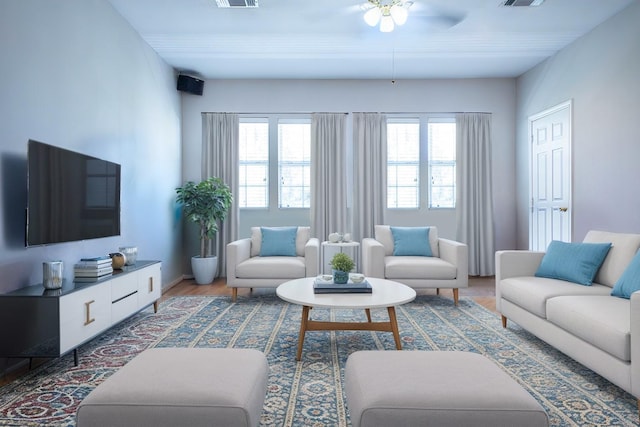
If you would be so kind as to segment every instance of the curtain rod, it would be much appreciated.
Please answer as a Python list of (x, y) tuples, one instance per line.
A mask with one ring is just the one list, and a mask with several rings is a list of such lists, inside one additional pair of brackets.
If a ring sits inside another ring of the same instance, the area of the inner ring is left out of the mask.
[(301, 115), (306, 114), (304, 115), (313, 114), (343, 114), (347, 115), (351, 113), (345, 112), (230, 112), (201, 112), (201, 114), (212, 114), (210, 113), (219, 114), (227, 114), (250, 115)]
[(417, 111), (409, 112), (370, 112), (355, 111), (353, 112), (230, 112), (201, 112), (201, 114), (227, 114), (250, 115), (297, 115), (320, 114), (343, 114), (348, 115), (358, 113), (364, 113), (368, 114), (372, 113), (387, 114), (492, 114), (491, 112), (473, 111), (444, 112), (415, 112)]

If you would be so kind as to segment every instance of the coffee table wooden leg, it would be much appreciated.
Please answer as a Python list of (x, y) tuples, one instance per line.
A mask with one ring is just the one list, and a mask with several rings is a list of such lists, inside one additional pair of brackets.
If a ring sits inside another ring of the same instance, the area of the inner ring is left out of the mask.
[(390, 321), (392, 332), (393, 333), (396, 346), (397, 350), (401, 350), (402, 348), (398, 327), (395, 310), (395, 307), (388, 307), (388, 313)]
[(309, 318), (309, 314), (310, 306), (303, 306), (302, 311), (301, 328), (300, 326), (299, 340), (297, 349), (296, 360), (300, 362), (302, 351), (305, 335), (307, 328), (307, 323)]
[(367, 308), (365, 310), (368, 322), (370, 323), (372, 322), (370, 310), (371, 309)]

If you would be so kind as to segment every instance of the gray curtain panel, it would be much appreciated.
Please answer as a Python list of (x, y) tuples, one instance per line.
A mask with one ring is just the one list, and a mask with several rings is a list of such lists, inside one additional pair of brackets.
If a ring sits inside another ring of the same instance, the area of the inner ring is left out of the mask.
[(377, 113), (353, 113), (353, 154), (354, 160), (353, 169), (354, 173), (353, 180), (354, 195), (353, 199), (354, 221), (352, 236), (354, 240), (359, 241), (367, 237), (374, 237), (374, 225), (385, 223), (384, 216), (387, 200), (387, 123), (386, 115)]
[(347, 232), (347, 181), (346, 158), (346, 113), (313, 113), (311, 127), (311, 234), (322, 241), (327, 239), (328, 234), (334, 232)]
[(239, 159), (239, 119), (237, 114), (227, 113), (202, 113), (202, 162), (201, 167), (202, 179), (214, 176), (222, 179), (230, 188), (234, 198), (231, 208), (226, 220), (221, 225), (214, 243), (216, 253), (218, 257), (218, 274), (226, 277), (226, 244), (238, 239), (239, 211), (238, 204), (235, 198), (238, 193), (239, 185), (238, 169)]
[(456, 115), (457, 141), (457, 240), (468, 245), (469, 265), (469, 274), (475, 276), (490, 276), (495, 274), (494, 259), (495, 253), (491, 164), (491, 134), (492, 116), (488, 113), (462, 113)]

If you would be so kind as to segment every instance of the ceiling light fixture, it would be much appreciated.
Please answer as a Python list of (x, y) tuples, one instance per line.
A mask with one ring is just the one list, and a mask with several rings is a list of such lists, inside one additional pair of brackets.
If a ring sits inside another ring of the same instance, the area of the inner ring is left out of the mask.
[(381, 32), (392, 32), (396, 25), (401, 26), (406, 22), (408, 15), (408, 10), (414, 1), (396, 0), (369, 0), (363, 7), (366, 11), (364, 15), (364, 19), (367, 24), (373, 27), (380, 24), (379, 28)]

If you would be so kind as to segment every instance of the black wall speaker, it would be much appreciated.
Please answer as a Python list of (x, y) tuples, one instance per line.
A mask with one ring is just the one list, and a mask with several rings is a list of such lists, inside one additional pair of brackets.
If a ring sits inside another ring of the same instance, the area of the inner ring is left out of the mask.
[(196, 95), (203, 95), (204, 81), (197, 78), (185, 75), (179, 75), (177, 82), (177, 90), (180, 91), (185, 92)]

